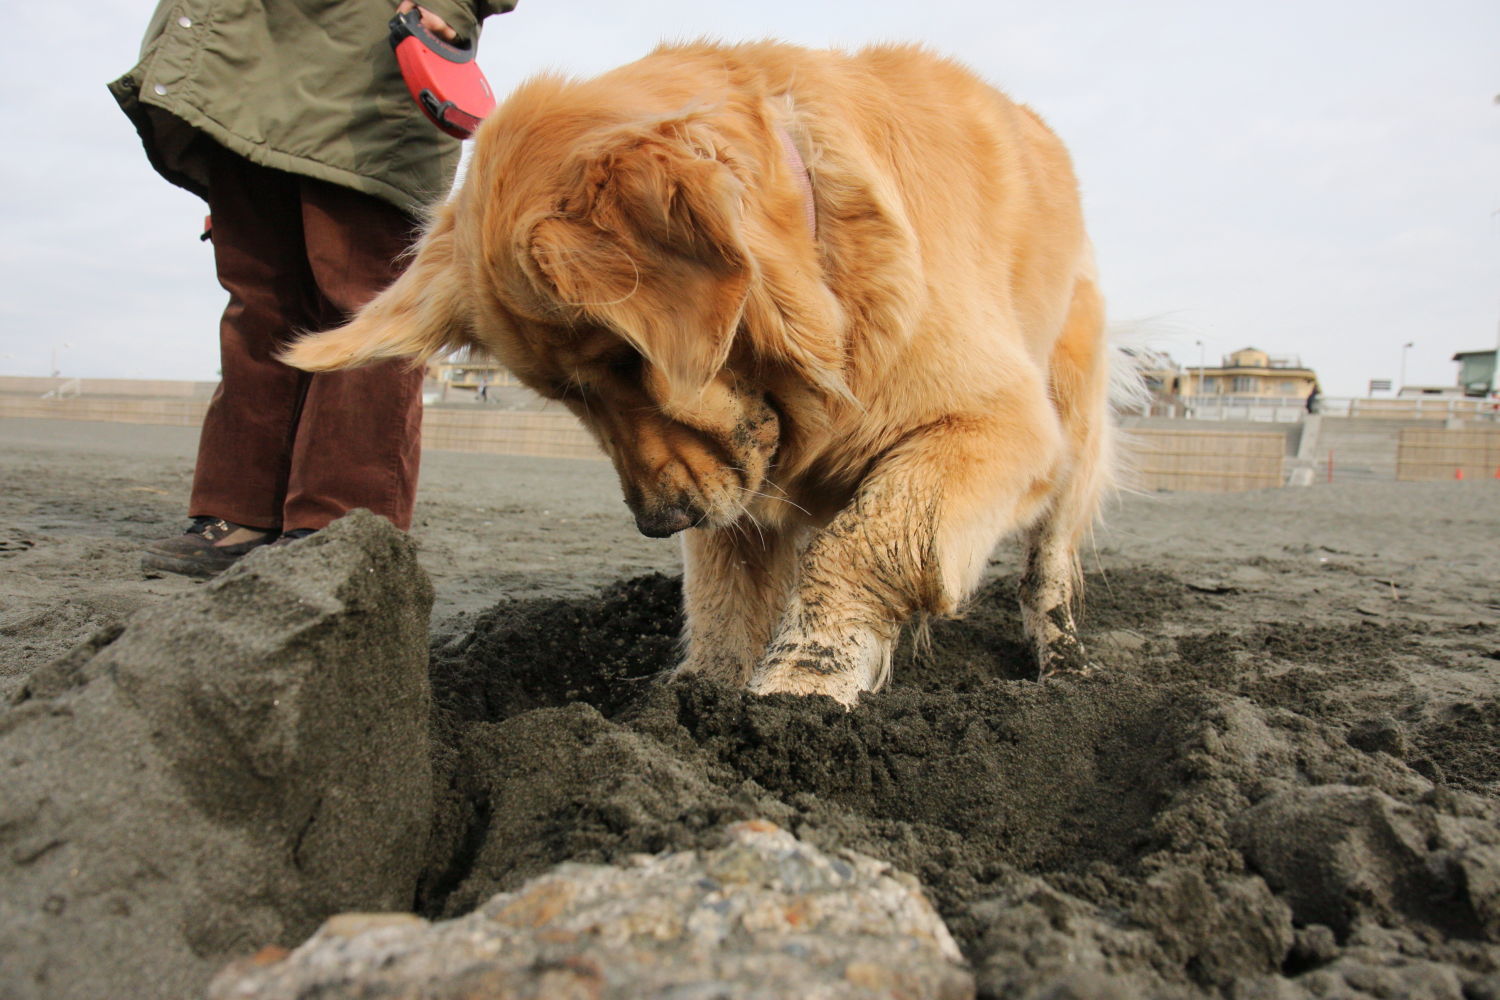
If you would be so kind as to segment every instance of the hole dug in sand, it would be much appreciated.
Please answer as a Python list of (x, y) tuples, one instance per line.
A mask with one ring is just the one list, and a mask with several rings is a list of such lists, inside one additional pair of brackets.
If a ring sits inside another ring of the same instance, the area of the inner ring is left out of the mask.
[[(432, 671), (438, 740), (435, 832), (417, 907), (427, 917), (456, 916), (562, 861), (617, 862), (635, 853), (711, 847), (727, 822), (767, 817), (818, 848), (870, 854), (918, 877), (974, 967), (982, 996), (1018, 996), (1046, 987), (1084, 996), (1309, 996), (1359, 983), (1397, 982), (1402, 996), (1445, 996), (1448, 985), (1490, 983), (1500, 963), (1500, 855), (1489, 801), (1434, 788), (1390, 753), (1355, 750), (1329, 690), (1348, 680), (1331, 658), (1389, 682), (1401, 644), (1388, 629), (1319, 627), (1300, 665), (1297, 627), (1224, 626), (1222, 595), (1201, 595), (1164, 573), (1143, 568), (1095, 586), (1088, 624), (1119, 662), (1102, 676), (1038, 683), (1016, 680), (1026, 670), (1010, 578), (991, 582), (962, 621), (933, 623), (930, 652), (899, 651), (894, 686), (849, 712), (828, 700), (754, 696), (702, 682), (651, 683), (674, 663), (680, 593), (676, 581), (655, 575), (619, 583), (592, 600), (511, 602), (484, 614), (471, 633), (435, 651)], [(1398, 815), (1430, 836), (1353, 836), (1355, 855), (1318, 830), (1342, 827), (1349, 811), (1365, 818)], [(1284, 804), (1323, 786), (1358, 790), (1359, 807), (1342, 804), (1330, 814)], [(1111, 631), (1128, 622), (1142, 633)]]

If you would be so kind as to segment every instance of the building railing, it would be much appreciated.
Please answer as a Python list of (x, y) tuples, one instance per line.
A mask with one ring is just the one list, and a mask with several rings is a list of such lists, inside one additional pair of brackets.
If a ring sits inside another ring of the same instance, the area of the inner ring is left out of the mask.
[[(1450, 397), (1373, 398), (1320, 396), (1314, 403), (1314, 412), (1324, 416), (1376, 419), (1437, 420), (1460, 419), (1468, 421), (1500, 422), (1500, 400)], [(1205, 395), (1183, 397), (1168, 406), (1164, 415), (1203, 420), (1295, 423), (1308, 412), (1305, 399), (1294, 397), (1262, 397)]]
[(1317, 413), (1333, 416), (1397, 419), (1453, 419), (1495, 421), (1500, 410), (1500, 400), (1434, 396), (1382, 399), (1363, 397), (1322, 399), (1318, 400)]
[(1257, 397), (1225, 395), (1182, 396), (1179, 415), (1192, 419), (1225, 421), (1232, 420), (1290, 423), (1298, 421), (1306, 412), (1305, 400), (1295, 397)]

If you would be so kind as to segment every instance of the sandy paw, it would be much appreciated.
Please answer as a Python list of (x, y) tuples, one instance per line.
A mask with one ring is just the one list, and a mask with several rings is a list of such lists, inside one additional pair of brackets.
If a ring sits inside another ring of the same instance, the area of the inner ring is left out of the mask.
[(856, 705), (862, 689), (853, 680), (847, 672), (824, 674), (797, 665), (770, 665), (756, 674), (747, 687), (751, 693), (762, 695), (777, 693), (787, 693), (799, 695), (824, 695), (830, 697), (851, 709)]
[(794, 641), (785, 640), (774, 642), (748, 684), (748, 689), (755, 694), (788, 693), (803, 695), (826, 695), (852, 709), (861, 693), (876, 688), (884, 673), (880, 668), (883, 652), (878, 641), (847, 641), (837, 644), (808, 639)]
[(672, 671), (670, 676), (674, 679), (692, 675), (734, 687), (746, 686), (752, 673), (752, 664), (726, 656), (715, 657), (695, 656), (690, 655)]

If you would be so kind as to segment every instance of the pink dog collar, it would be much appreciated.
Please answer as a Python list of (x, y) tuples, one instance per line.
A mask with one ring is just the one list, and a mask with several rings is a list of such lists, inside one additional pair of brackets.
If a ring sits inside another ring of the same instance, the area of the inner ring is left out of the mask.
[(809, 171), (792, 137), (785, 127), (778, 123), (776, 130), (781, 141), (788, 162), (792, 169), (793, 176), (797, 179), (802, 190), (806, 219), (810, 235), (816, 238), (817, 232), (816, 210), (813, 191)]

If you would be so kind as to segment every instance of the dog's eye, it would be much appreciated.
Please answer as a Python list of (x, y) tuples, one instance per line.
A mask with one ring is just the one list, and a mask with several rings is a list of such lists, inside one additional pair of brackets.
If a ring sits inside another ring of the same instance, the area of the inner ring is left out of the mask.
[(609, 372), (617, 377), (634, 379), (640, 375), (644, 360), (638, 352), (632, 349), (609, 358), (607, 365)]

